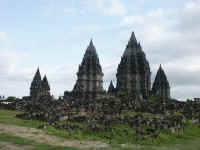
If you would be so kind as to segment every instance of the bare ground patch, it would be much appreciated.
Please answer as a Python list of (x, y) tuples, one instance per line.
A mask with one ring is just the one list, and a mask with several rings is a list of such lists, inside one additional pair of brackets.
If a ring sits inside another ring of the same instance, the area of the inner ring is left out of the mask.
[[(5, 133), (14, 136), (25, 138), (32, 140), (36, 141), (35, 142), (43, 144), (43, 143), (55, 146), (59, 146), (81, 148), (101, 148), (108, 147), (108, 145), (106, 143), (93, 141), (83, 141), (73, 140), (69, 140), (62, 138), (54, 136), (47, 135), (45, 132), (39, 129), (32, 128), (28, 128), (12, 125), (10, 125), (0, 124), (0, 133)], [(18, 150), (17, 148), (16, 150)]]
[(31, 147), (25, 146), (22, 147), (22, 146), (15, 145), (7, 142), (0, 142), (0, 150), (27, 150), (31, 149)]

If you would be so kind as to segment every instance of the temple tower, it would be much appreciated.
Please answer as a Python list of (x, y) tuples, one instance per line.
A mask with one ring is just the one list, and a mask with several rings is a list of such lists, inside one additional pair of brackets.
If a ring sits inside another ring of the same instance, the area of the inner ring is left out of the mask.
[(153, 84), (152, 91), (152, 95), (154, 96), (158, 96), (165, 99), (169, 99), (170, 97), (170, 86), (165, 73), (161, 65), (160, 66), (156, 75), (155, 80)]
[(146, 56), (140, 44), (140, 43), (138, 44), (137, 53), (138, 69), (138, 70), (140, 77), (140, 90), (142, 94), (144, 99), (148, 99), (149, 95), (150, 97), (151, 85), (151, 75), (149, 63), (146, 58)]
[(34, 99), (36, 99), (40, 97), (41, 93), (42, 84), (41, 77), (40, 73), (39, 68), (38, 68), (34, 76), (33, 80), (31, 84), (30, 91), (30, 97)]
[(146, 58), (145, 54), (142, 50), (140, 43), (137, 42), (134, 32), (133, 32), (127, 46), (121, 59), (121, 61), (119, 65), (118, 66), (117, 73), (116, 78), (117, 76), (117, 86), (116, 88), (118, 92), (121, 92), (134, 93), (138, 96), (142, 95), (144, 99), (148, 98), (151, 86), (150, 77), (151, 76), (149, 64)]
[(79, 69), (77, 73), (77, 80), (73, 90), (73, 92), (84, 93), (88, 93), (95, 94), (101, 92), (103, 92), (103, 74), (101, 66), (99, 60), (96, 50), (95, 45), (94, 47), (93, 43), (91, 39), (89, 46), (87, 48), (83, 58), (82, 62), (79, 66)]
[(46, 75), (45, 75), (42, 81), (42, 85), (41, 94), (43, 96), (50, 96), (50, 88)]

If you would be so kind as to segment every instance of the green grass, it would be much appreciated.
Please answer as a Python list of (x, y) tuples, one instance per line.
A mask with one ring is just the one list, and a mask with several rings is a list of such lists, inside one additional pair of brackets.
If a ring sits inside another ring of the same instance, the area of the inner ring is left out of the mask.
[[(125, 125), (117, 125), (113, 126), (113, 132), (99, 132), (95, 133), (95, 134), (87, 129), (86, 125), (82, 124), (78, 124), (84, 129), (79, 130), (79, 129), (72, 131), (68, 131), (61, 129), (55, 129), (54, 127), (47, 125), (47, 123), (39, 121), (31, 120), (25, 120), (14, 117), (17, 116), (15, 115), (23, 112), (14, 111), (2, 110), (0, 110), (0, 123), (7, 124), (16, 125), (31, 128), (37, 128), (40, 126), (45, 124), (48, 127), (45, 129), (43, 129), (47, 134), (62, 137), (67, 139), (86, 140), (93, 140), (98, 141), (109, 142), (111, 141), (107, 139), (108, 137), (112, 138), (111, 142), (114, 143), (118, 142), (116, 141), (121, 141), (118, 143), (125, 143), (130, 141), (134, 138), (131, 134), (135, 132), (129, 128)], [(129, 131), (129, 137), (124, 138), (125, 135), (123, 134), (122, 130), (127, 130), (128, 133)]]
[(96, 148), (84, 149), (80, 149), (68, 147), (57, 147), (45, 144), (39, 144), (31, 140), (28, 140), (20, 137), (5, 135), (7, 134), (0, 134), (0, 141), (13, 144), (19, 147), (26, 147), (26, 149), (35, 150), (199, 150), (200, 148), (200, 137), (199, 139), (184, 141), (184, 143), (174, 144), (166, 146), (167, 145), (162, 146), (158, 146), (132, 145), (124, 145), (114, 144), (107, 148), (102, 148), (98, 149)]
[[(138, 150), (175, 150), (172, 148), (176, 147), (176, 150), (200, 150), (200, 128), (188, 121), (185, 129), (183, 133), (171, 134), (166, 132), (162, 132), (156, 140), (151, 140), (150, 138), (142, 142), (137, 142), (134, 135), (135, 131), (127, 125), (114, 124), (112, 127), (112, 132), (108, 132), (102, 131), (104, 130), (94, 133), (87, 129), (86, 124), (76, 124), (82, 126), (81, 130), (78, 129), (73, 131), (68, 131), (59, 129), (55, 129), (54, 127), (47, 125), (47, 129), (43, 129), (47, 134), (62, 137), (67, 139), (88, 140), (94, 140), (106, 142), (111, 143), (112, 147), (107, 149), (105, 148), (101, 150), (127, 150), (131, 149)], [(14, 111), (0, 110), (0, 123), (7, 124), (22, 126), (30, 128), (37, 128), (42, 125), (47, 124), (47, 123), (39, 121), (28, 120), (24, 120), (14, 117), (21, 112)], [(29, 145), (30, 141), (21, 138), (21, 140), (17, 138), (18, 139), (13, 139), (9, 136), (10, 141), (7, 142), (19, 142), (13, 144), (22, 144), (24, 143)], [(39, 145), (44, 149), (51, 149), (51, 146), (47, 145)], [(123, 112), (125, 115), (130, 114), (131, 116), (136, 114), (133, 112)], [(125, 143), (126, 147), (121, 145)], [(62, 146), (58, 148), (62, 150)], [(2, 137), (0, 135), (0, 142)], [(146, 115), (152, 115), (151, 113)], [(88, 149), (91, 150), (96, 150), (94, 149)]]
[(44, 124), (44, 122), (32, 120), (23, 120), (16, 117), (17, 114), (21, 114), (22, 112), (17, 111), (1, 110), (0, 108), (0, 123), (7, 124), (9, 124), (21, 126), (32, 128), (34, 128)]
[(22, 146), (22, 147), (26, 146), (30, 146), (28, 147), (32, 150), (80, 150), (78, 149), (77, 149), (69, 147), (57, 147), (46, 144), (39, 144), (35, 142), (34, 141), (19, 137), (6, 135), (7, 134), (0, 134), (0, 142), (5, 142), (13, 144), (17, 146)]

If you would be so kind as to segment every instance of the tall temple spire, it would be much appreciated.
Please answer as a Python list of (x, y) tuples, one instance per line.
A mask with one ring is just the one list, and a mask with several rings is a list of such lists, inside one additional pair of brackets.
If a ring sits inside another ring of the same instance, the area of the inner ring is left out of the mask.
[(34, 80), (38, 79), (41, 80), (41, 76), (39, 67), (38, 66), (36, 73), (34, 77)]
[(93, 43), (92, 38), (87, 48), (82, 61), (82, 64), (87, 63), (95, 63), (93, 62), (90, 61), (95, 61), (97, 62), (94, 62), (98, 64), (99, 63), (99, 59), (97, 54), (96, 49)]
[(45, 75), (42, 81), (42, 95), (45, 96), (50, 96), (50, 88), (46, 75)]
[(89, 47), (94, 47), (93, 41), (92, 37), (90, 41)]
[(166, 99), (170, 98), (170, 87), (169, 83), (167, 79), (167, 77), (161, 65), (160, 66), (157, 72), (154, 83), (153, 84), (152, 91), (152, 95), (161, 97), (162, 98), (168, 98)]
[(41, 83), (40, 84), (41, 80), (41, 76), (39, 68), (39, 66), (35, 74), (32, 82), (33, 87), (35, 83), (36, 84), (40, 85)]
[(140, 44), (138, 43), (137, 42), (134, 32), (133, 32), (127, 46), (121, 59), (121, 61), (119, 65), (118, 64), (117, 75), (117, 86), (116, 88), (118, 92), (120, 91), (124, 92), (137, 93), (139, 97), (140, 93), (143, 97), (143, 98), (147, 99), (149, 96), (151, 86), (150, 77), (151, 76), (149, 64), (146, 58), (145, 54), (142, 50), (142, 48)]
[(139, 44), (137, 42), (137, 38), (136, 40), (135, 34), (133, 31), (132, 34), (129, 40), (126, 48), (124, 52), (123, 56), (127, 55), (131, 56), (129, 55), (136, 55), (136, 53), (138, 50)]
[(39, 68), (39, 66), (35, 74), (32, 82), (31, 83), (30, 92), (30, 96), (33, 100), (37, 100), (38, 99), (42, 96), (50, 96), (50, 87), (46, 76), (46, 74), (42, 80), (41, 81), (41, 76)]
[(138, 93), (139, 93), (140, 89), (140, 82), (138, 68), (137, 54), (136, 49), (137, 49), (136, 44), (136, 39), (134, 34), (133, 32), (126, 48), (122, 57), (119, 65), (118, 66), (116, 77), (117, 77), (117, 83), (116, 90), (119, 92)]
[(42, 81), (42, 88), (44, 88), (48, 90), (50, 90), (50, 88), (46, 75), (45, 75)]
[(42, 87), (41, 81), (41, 77), (39, 67), (38, 68), (34, 76), (33, 80), (31, 84), (30, 91), (30, 96), (33, 98), (38, 98), (39, 94), (40, 96), (41, 90), (41, 85)]
[(73, 92), (88, 92), (93, 93), (102, 92), (103, 90), (103, 74), (102, 70), (97, 53), (94, 45), (92, 40), (91, 40), (89, 45), (87, 48), (83, 58), (82, 62), (79, 67), (79, 69), (77, 73), (78, 78), (73, 90)]

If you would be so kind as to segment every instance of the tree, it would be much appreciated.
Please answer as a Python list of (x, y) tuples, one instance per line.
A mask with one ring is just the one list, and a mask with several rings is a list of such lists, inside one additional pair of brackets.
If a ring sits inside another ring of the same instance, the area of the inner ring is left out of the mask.
[(16, 97), (12, 96), (10, 96), (6, 99), (9, 101), (13, 101), (16, 100)]

